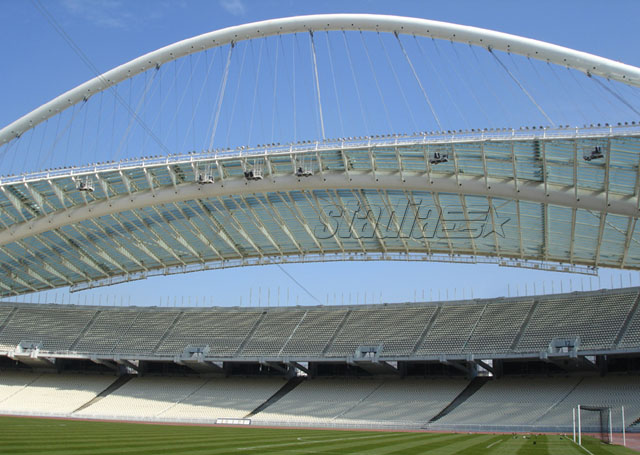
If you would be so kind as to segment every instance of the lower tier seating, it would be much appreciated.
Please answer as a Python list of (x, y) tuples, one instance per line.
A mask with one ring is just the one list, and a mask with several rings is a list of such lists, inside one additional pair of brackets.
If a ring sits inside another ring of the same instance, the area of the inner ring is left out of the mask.
[(0, 414), (15, 415), (35, 415), (123, 420), (196, 422), (215, 423), (217, 419), (251, 419), (252, 424), (262, 425), (429, 428), (434, 430), (487, 431), (499, 428), (503, 431), (571, 431), (572, 411), (577, 405), (611, 407), (614, 428), (620, 428), (620, 408), (624, 405), (627, 427), (640, 419), (640, 376), (631, 374), (589, 375), (503, 377), (499, 379), (487, 379), (478, 389), (463, 378), (438, 378), (340, 377), (305, 379), (288, 383), (286, 379), (278, 377), (197, 377), (142, 376), (123, 381), (112, 375), (39, 373), (30, 371), (2, 370), (0, 374)]

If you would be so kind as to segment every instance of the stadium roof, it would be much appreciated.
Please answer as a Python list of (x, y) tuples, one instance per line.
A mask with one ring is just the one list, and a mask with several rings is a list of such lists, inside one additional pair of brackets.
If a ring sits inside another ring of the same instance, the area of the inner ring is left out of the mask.
[[(90, 286), (140, 278), (153, 274), (285, 261), (396, 259), (474, 261), (492, 257), (530, 267), (549, 267), (549, 262), (598, 267), (640, 268), (640, 249), (637, 241), (639, 128), (633, 127), (577, 129), (501, 131), (435, 136), (397, 137), (316, 143), (267, 149), (152, 158), (3, 179), (0, 188), (0, 263), (0, 287), (5, 295), (72, 285)], [(245, 178), (247, 168), (263, 174), (260, 180)], [(601, 159), (584, 159), (596, 148), (605, 152)], [(94, 191), (80, 191), (78, 183), (89, 182)], [(198, 176), (213, 179), (213, 183), (197, 183)], [(296, 175), (302, 167), (314, 175)]]

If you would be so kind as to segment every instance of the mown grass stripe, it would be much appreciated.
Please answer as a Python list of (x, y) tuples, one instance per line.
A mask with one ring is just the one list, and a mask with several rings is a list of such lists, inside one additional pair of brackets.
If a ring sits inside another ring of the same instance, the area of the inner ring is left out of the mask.
[[(312, 455), (416, 455), (425, 453), (443, 455), (586, 455), (585, 451), (571, 441), (558, 435), (548, 435), (525, 439), (521, 436), (469, 434), (380, 432), (324, 430), (155, 425), (134, 423), (71, 421), (31, 418), (0, 418), (0, 454), (104, 455), (144, 455), (148, 454), (187, 455), (250, 455), (255, 454)], [(621, 447), (604, 445), (594, 438), (585, 437), (583, 443), (595, 455), (625, 455), (637, 453)]]
[[(319, 442), (303, 446), (294, 447), (290, 450), (307, 451), (319, 451), (323, 453), (338, 453), (342, 454), (351, 453), (355, 451), (360, 451), (363, 447), (370, 448), (375, 448), (383, 446), (395, 445), (407, 439), (407, 434), (383, 434), (378, 438), (356, 438), (349, 440), (335, 440), (331, 443), (327, 443), (323, 444)], [(267, 450), (269, 451), (253, 452), (254, 453), (279, 453), (279, 450)], [(369, 449), (367, 453), (373, 453)]]
[[(80, 445), (66, 444), (55, 445), (51, 444), (38, 444), (37, 453), (58, 454), (65, 454), (71, 451), (81, 452), (85, 449), (88, 453), (99, 454), (122, 453), (126, 450), (134, 450), (139, 453), (144, 453), (145, 448), (153, 448), (153, 453), (177, 453), (178, 451), (206, 449), (210, 453), (215, 453), (211, 450), (219, 449), (224, 450), (231, 445), (238, 444), (239, 437), (231, 435), (221, 438), (213, 434), (209, 437), (196, 440), (192, 438), (183, 438), (170, 436), (160, 440), (148, 441), (142, 436), (135, 442), (122, 442), (115, 439), (105, 444), (96, 443), (90, 439), (86, 439)], [(272, 440), (276, 443), (282, 443), (282, 435), (273, 435), (269, 437), (262, 435), (255, 435), (250, 439), (243, 439), (253, 444), (263, 444)], [(14, 451), (16, 454), (21, 453), (34, 452), (33, 448), (27, 448), (23, 446)]]
[(390, 450), (394, 450), (404, 445), (411, 446), (415, 443), (424, 444), (437, 444), (439, 440), (453, 440), (457, 435), (447, 434), (438, 434), (416, 433), (414, 436), (406, 435), (397, 441), (389, 441), (389, 444), (381, 445), (362, 445), (351, 450), (345, 450), (345, 453), (356, 454), (371, 453), (389, 449)]
[(474, 455), (479, 454), (490, 453), (491, 449), (506, 439), (503, 435), (487, 435), (486, 434), (487, 438), (483, 438), (477, 443), (456, 453), (457, 454), (472, 454)]

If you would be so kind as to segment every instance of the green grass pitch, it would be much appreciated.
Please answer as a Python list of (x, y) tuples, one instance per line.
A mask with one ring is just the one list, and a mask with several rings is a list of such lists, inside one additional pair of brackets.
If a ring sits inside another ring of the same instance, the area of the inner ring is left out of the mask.
[(544, 435), (527, 437), (506, 435), (417, 433), (248, 428), (137, 424), (112, 422), (95, 422), (47, 419), (0, 417), (0, 454), (59, 454), (64, 455), (141, 454), (336, 454), (426, 454), (449, 455), (457, 454), (534, 455), (564, 455), (637, 454), (637, 452), (617, 446), (607, 446), (594, 439), (586, 439), (584, 448), (578, 447), (570, 440), (559, 435)]

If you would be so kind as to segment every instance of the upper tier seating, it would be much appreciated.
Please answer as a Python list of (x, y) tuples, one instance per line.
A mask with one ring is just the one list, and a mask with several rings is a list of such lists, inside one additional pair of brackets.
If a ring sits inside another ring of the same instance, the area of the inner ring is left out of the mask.
[(157, 349), (156, 353), (162, 355), (173, 355), (180, 354), (187, 345), (202, 346), (208, 345), (211, 350), (209, 354), (213, 356), (233, 356), (237, 351), (259, 319), (262, 313), (258, 311), (246, 311), (230, 309), (219, 309), (215, 310), (186, 311), (177, 322), (166, 338)]
[(352, 357), (361, 345), (383, 346), (377, 356), (393, 360), (411, 356), (427, 357), (505, 354), (510, 352), (534, 355), (547, 350), (553, 338), (580, 338), (579, 350), (640, 349), (640, 312), (637, 308), (638, 288), (620, 290), (522, 298), (443, 303), (349, 306), (274, 308), (192, 308), (176, 309), (148, 307), (98, 307), (0, 303), (0, 352), (14, 351), (21, 341), (39, 342), (41, 352), (69, 351), (92, 355), (135, 356), (173, 358), (182, 355), (188, 345), (203, 349), (209, 358), (237, 357), (304, 360), (317, 357), (339, 358)]
[(68, 350), (78, 336), (91, 320), (96, 311), (95, 309), (85, 309), (66, 306), (60, 306), (53, 310), (49, 307), (41, 308), (30, 306), (22, 308), (18, 308), (0, 334), (0, 351), (13, 349), (22, 341), (28, 340), (42, 343), (42, 349), (47, 351)]
[(573, 295), (561, 297), (541, 299), (537, 306), (536, 310), (517, 347), (518, 352), (538, 352), (546, 349), (551, 339), (555, 337), (571, 337), (580, 336), (580, 349), (605, 349), (613, 347), (614, 341), (637, 297), (637, 292), (593, 295)]
[(412, 352), (422, 333), (429, 322), (435, 310), (434, 305), (416, 308), (407, 307), (402, 309), (394, 308), (386, 309), (382, 307), (378, 309), (354, 309), (348, 316), (346, 322), (332, 343), (327, 353), (328, 356), (353, 356), (359, 345), (374, 345), (383, 344), (383, 355), (408, 355)]
[(418, 349), (416, 353), (419, 355), (423, 355), (447, 353), (460, 353), (464, 348), (486, 305), (463, 304), (461, 305), (443, 305), (437, 319), (427, 334), (422, 344)]
[(618, 346), (621, 348), (640, 348), (640, 308), (638, 308), (633, 316), (627, 329)]

